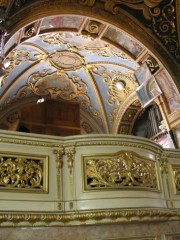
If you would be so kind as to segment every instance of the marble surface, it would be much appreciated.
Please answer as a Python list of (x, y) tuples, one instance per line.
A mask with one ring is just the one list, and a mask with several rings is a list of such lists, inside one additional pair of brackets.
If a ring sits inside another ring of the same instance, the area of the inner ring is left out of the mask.
[(6, 228), (0, 227), (0, 240), (119, 240), (125, 237), (129, 240), (133, 239), (135, 237), (136, 240), (144, 239), (146, 240), (153, 239), (164, 240), (166, 239), (165, 235), (170, 236), (172, 233), (174, 236), (172, 239), (176, 239), (175, 234), (180, 235), (180, 222), (176, 222), (175, 222), (142, 223), (124, 223), (108, 225), (97, 225), (81, 226), (59, 227), (37, 227), (19, 228), (21, 227), (10, 228), (6, 227)]

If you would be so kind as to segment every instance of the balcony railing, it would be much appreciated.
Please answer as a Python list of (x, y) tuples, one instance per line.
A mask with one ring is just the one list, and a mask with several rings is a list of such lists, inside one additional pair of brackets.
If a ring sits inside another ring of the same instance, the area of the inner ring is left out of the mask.
[(180, 151), (172, 149), (164, 149), (158, 145), (151, 141), (143, 138), (124, 135), (82, 135), (70, 137), (56, 137), (43, 135), (20, 133), (1, 130), (0, 135), (0, 223), (4, 226), (10, 226), (16, 224), (21, 226), (38, 225), (47, 225), (84, 224), (101, 223), (122, 221), (161, 220), (176, 220), (180, 218)]

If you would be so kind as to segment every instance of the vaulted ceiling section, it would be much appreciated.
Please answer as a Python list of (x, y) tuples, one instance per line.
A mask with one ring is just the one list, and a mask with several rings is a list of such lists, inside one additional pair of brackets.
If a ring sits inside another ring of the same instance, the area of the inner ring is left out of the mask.
[[(38, 1), (23, 1), (14, 1), (9, 13), (9, 18), (6, 22), (6, 26), (9, 30), (9, 34), (6, 39), (5, 50), (6, 59), (10, 60), (6, 75), (2, 81), (0, 104), (1, 115), (2, 119), (12, 112), (12, 107), (18, 110), (29, 104), (35, 104), (39, 98), (78, 103), (80, 107), (82, 132), (87, 133), (87, 129), (91, 129), (90, 133), (131, 133), (133, 125), (142, 108), (135, 91), (139, 85), (136, 80), (134, 74), (142, 63), (151, 57), (157, 63), (160, 69), (164, 68), (160, 61), (162, 56), (160, 55), (161, 49), (157, 49), (158, 60), (152, 53), (150, 43), (148, 49), (146, 36), (144, 43), (136, 37), (136, 31), (142, 31), (134, 28), (134, 36), (124, 29), (125, 27), (120, 28), (104, 20), (104, 12), (100, 18), (94, 18), (104, 9), (110, 16), (117, 15), (122, 11), (123, 15), (131, 16), (134, 22), (141, 21), (139, 25), (144, 29), (151, 30), (150, 35), (163, 50), (162, 54), (167, 55), (166, 63), (174, 61), (174, 68), (178, 70), (179, 62), (178, 28), (176, 14), (180, 7), (173, 1), (155, 1), (151, 0), (141, 1), (107, 1), (83, 0), (77, 1), (76, 6), (79, 6), (79, 14), (73, 12), (73, 3), (68, 15), (62, 13), (63, 7), (68, 13), (66, 1), (63, 1), (60, 9), (60, 1)], [(92, 17), (87, 15), (82, 13), (82, 9), (92, 9)], [(53, 14), (47, 11), (48, 2), (52, 4)], [(39, 8), (42, 4), (42, 9), (46, 8), (43, 14), (37, 14)], [(118, 88), (119, 81), (124, 84), (123, 88)], [(27, 14), (23, 23), (23, 17)]]

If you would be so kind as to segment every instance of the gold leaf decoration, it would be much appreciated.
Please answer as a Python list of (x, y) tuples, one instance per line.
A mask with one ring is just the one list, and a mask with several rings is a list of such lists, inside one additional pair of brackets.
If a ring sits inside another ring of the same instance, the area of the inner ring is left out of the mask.
[(143, 12), (143, 14), (146, 19), (150, 19), (151, 17), (149, 13), (149, 8), (153, 8), (159, 5), (162, 1), (163, 0), (125, 0), (127, 1), (121, 0), (110, 0), (112, 1), (106, 0), (79, 0), (79, 3), (83, 5), (86, 5), (90, 7), (94, 6), (96, 2), (103, 2), (105, 10), (112, 13), (113, 14), (118, 14), (120, 9), (120, 5), (124, 5), (133, 9), (138, 10), (142, 10)]
[(84, 168), (85, 176), (85, 180), (86, 190), (89, 190), (107, 188), (113, 189), (114, 188), (130, 187), (149, 188), (154, 190), (158, 190), (155, 162), (151, 160), (147, 159), (146, 160), (133, 152), (128, 152), (122, 151), (116, 154), (112, 154), (108, 157), (99, 157), (95, 156), (84, 158), (85, 170)]
[(76, 52), (68, 51), (69, 50), (65, 50), (63, 51), (57, 51), (49, 56), (49, 58), (51, 65), (55, 67), (57, 69), (61, 70), (70, 71), (74, 70), (79, 69), (85, 65), (85, 61), (83, 57)]
[(43, 179), (43, 160), (33, 159), (22, 157), (10, 157), (2, 156), (0, 160), (0, 188), (3, 189), (27, 189), (43, 189), (43, 181), (45, 181), (45, 179)]
[(52, 223), (57, 226), (71, 226), (79, 221), (79, 225), (98, 224), (96, 223), (102, 224), (106, 219), (106, 223), (128, 222), (136, 221), (142, 224), (142, 222), (163, 221), (167, 222), (168, 221), (180, 220), (180, 211), (167, 209), (168, 210), (160, 209), (161, 210), (153, 209), (119, 209), (115, 210), (95, 211), (82, 212), (84, 211), (71, 212), (67, 214), (57, 212), (49, 213), (45, 212), (37, 213), (28, 212), (30, 213), (4, 212), (0, 213), (0, 223), (4, 226), (10, 227), (11, 226), (15, 227), (19, 224), (20, 227), (24, 226), (27, 227), (36, 225), (44, 226), (48, 226)]
[(175, 188), (175, 192), (178, 194), (180, 194), (180, 165), (172, 165), (172, 170), (173, 180)]
[(178, 61), (180, 60), (180, 49), (178, 41), (178, 35), (176, 23), (175, 1), (173, 0), (166, 0), (168, 1), (164, 1), (164, 3), (161, 7), (157, 7), (150, 10), (150, 11), (152, 18), (152, 28), (157, 37), (161, 40), (168, 50), (169, 52), (173, 54)]
[[(144, 23), (141, 21), (147, 28), (147, 24), (157, 38), (158, 37), (163, 43), (167, 49), (176, 59), (176, 60), (180, 61), (180, 48), (178, 40), (178, 36), (176, 10), (176, 1), (174, 0), (125, 0), (127, 1), (121, 0), (79, 0), (79, 4), (90, 6), (88, 7), (93, 7), (96, 2), (104, 2), (104, 9), (109, 12), (115, 15), (120, 13), (120, 9), (122, 5), (131, 9), (136, 10), (142, 11), (143, 15), (145, 19)], [(129, 13), (128, 9), (125, 10)], [(137, 15), (134, 16), (138, 19)], [(130, 12), (130, 14), (134, 14)]]
[[(73, 74), (71, 78), (70, 78), (67, 73), (56, 72), (52, 73), (49, 69), (45, 69), (41, 72), (37, 72), (30, 75), (26, 83), (20, 87), (14, 96), (14, 100), (18, 100), (18, 99), (26, 97), (30, 94), (35, 96), (39, 96), (54, 99), (59, 99), (63, 100), (79, 102), (82, 109), (89, 111), (92, 115), (98, 122), (102, 124), (102, 119), (99, 111), (92, 106), (91, 102), (91, 98), (89, 97), (87, 92), (88, 88), (87, 84), (77, 76)], [(9, 101), (4, 103), (5, 106), (12, 102), (12, 98), (7, 100)]]

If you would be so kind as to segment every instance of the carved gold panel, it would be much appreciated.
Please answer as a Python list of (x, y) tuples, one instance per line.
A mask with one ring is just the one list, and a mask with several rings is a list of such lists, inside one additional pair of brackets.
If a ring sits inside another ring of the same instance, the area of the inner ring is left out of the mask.
[(128, 151), (122, 151), (115, 153), (103, 155), (95, 155), (83, 156), (83, 163), (84, 185), (84, 191), (93, 190), (100, 190), (107, 189), (105, 190), (111, 189), (109, 190), (116, 189), (135, 189), (146, 190), (159, 191), (159, 185), (156, 166), (156, 163), (152, 160), (143, 157), (139, 155), (134, 152)]
[(171, 172), (174, 189), (176, 195), (177, 193), (179, 196), (180, 192), (180, 165), (176, 165), (174, 164), (172, 165), (171, 166)]
[(0, 191), (16, 191), (42, 193), (47, 193), (48, 191), (48, 156), (36, 155), (27, 155), (14, 153), (12, 154), (1, 152), (0, 153)]

